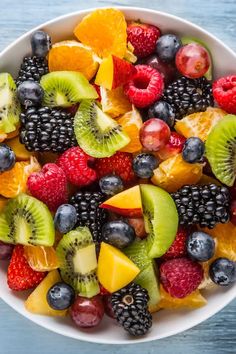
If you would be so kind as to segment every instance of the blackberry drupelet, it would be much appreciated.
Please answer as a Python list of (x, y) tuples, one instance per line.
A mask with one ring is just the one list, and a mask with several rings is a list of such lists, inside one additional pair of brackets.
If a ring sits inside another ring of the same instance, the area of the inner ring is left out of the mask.
[(175, 112), (175, 118), (180, 119), (187, 115), (195, 112), (204, 111), (210, 106), (214, 106), (214, 102), (212, 92), (212, 86), (210, 82), (204, 77), (197, 79), (191, 79), (184, 77), (182, 77), (170, 84), (164, 91), (162, 99), (171, 105)]
[(99, 192), (81, 191), (72, 196), (70, 203), (76, 208), (77, 216), (77, 222), (76, 226), (85, 226), (89, 227), (93, 237), (94, 242), (98, 243), (101, 242), (102, 237), (101, 230), (103, 225), (107, 220), (107, 216), (108, 216), (107, 212), (103, 209), (98, 206), (104, 201), (104, 197), (102, 193)]
[(184, 186), (175, 193), (172, 193), (172, 196), (175, 202), (179, 215), (179, 221), (181, 225), (183, 224), (187, 225), (198, 224), (202, 227), (212, 228), (218, 223), (227, 223), (229, 220), (229, 207), (230, 201), (229, 192), (227, 188), (223, 186), (218, 186), (214, 184), (210, 184), (208, 185), (199, 186), (197, 185), (188, 185)]
[(74, 135), (73, 124), (73, 116), (69, 113), (59, 109), (44, 107), (39, 108), (31, 107), (23, 113), (21, 113), (21, 124), (20, 139), (21, 143), (25, 145), (26, 149), (29, 151), (43, 152), (48, 151), (59, 153), (63, 152), (69, 148), (78, 145)]
[(151, 328), (152, 324), (152, 317), (148, 310), (148, 302), (149, 298), (147, 290), (143, 288), (139, 285), (133, 283), (112, 294), (111, 299), (111, 303), (114, 314), (116, 319), (124, 328), (130, 334), (134, 336), (138, 336), (143, 335)]
[(35, 57), (37, 56), (30, 57), (30, 56), (24, 58), (19, 71), (17, 80), (16, 81), (16, 85), (18, 86), (23, 82), (27, 80), (31, 80), (34, 81), (39, 82), (42, 76), (48, 73), (48, 65), (46, 60), (42, 57)]

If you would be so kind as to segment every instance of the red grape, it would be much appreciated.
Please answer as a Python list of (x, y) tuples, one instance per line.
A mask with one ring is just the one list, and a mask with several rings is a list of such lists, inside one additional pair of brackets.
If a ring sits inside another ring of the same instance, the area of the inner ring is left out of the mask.
[(199, 78), (203, 76), (208, 70), (210, 65), (210, 59), (208, 51), (200, 45), (195, 43), (191, 43), (184, 46), (179, 49), (176, 55), (176, 59), (175, 60), (176, 66), (180, 73), (189, 78)]
[(0, 242), (0, 260), (9, 260), (11, 257), (14, 247), (15, 246), (11, 244), (7, 244), (1, 241)]
[(140, 140), (143, 147), (149, 151), (157, 151), (164, 147), (168, 142), (170, 138), (170, 129), (168, 125), (162, 120), (155, 118), (151, 118), (144, 123), (140, 130)]
[(115, 318), (111, 303), (111, 295), (107, 295), (103, 296), (103, 301), (106, 315), (114, 319)]
[(101, 296), (98, 295), (90, 299), (78, 296), (77, 297), (70, 310), (70, 314), (72, 319), (78, 327), (85, 328), (89, 328), (97, 326), (101, 321), (103, 317), (104, 313), (104, 307), (103, 302)]
[(156, 54), (154, 54), (150, 56), (145, 60), (145, 64), (150, 66), (159, 71), (162, 75), (164, 79), (166, 85), (167, 85), (176, 79), (177, 73), (177, 71), (174, 65), (170, 63), (165, 63), (160, 60)]
[(235, 226), (236, 224), (236, 200), (233, 200), (231, 204), (230, 210), (231, 214), (231, 216), (230, 220)]

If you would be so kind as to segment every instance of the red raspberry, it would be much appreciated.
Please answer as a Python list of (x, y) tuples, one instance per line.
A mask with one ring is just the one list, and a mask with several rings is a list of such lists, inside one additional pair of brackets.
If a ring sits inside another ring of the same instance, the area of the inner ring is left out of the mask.
[(62, 168), (66, 176), (68, 181), (72, 184), (80, 187), (88, 185), (95, 181), (97, 177), (95, 170), (89, 167), (89, 163), (94, 161), (95, 159), (86, 154), (81, 148), (77, 147), (72, 147), (63, 153), (58, 159), (56, 163)]
[(128, 25), (127, 30), (127, 41), (131, 43), (134, 48), (134, 53), (137, 57), (142, 58), (154, 53), (154, 52), (156, 48), (156, 43), (161, 34), (160, 29), (152, 25), (136, 23), (135, 22)]
[(227, 113), (236, 114), (236, 75), (231, 75), (233, 76), (229, 76), (220, 78), (213, 83), (213, 95), (215, 100), (221, 108), (227, 112)]
[(132, 167), (132, 154), (131, 154), (124, 152), (117, 152), (117, 153), (110, 157), (97, 159), (95, 163), (95, 168), (97, 172), (98, 178), (100, 178), (109, 174), (115, 174), (121, 177), (123, 181), (124, 182), (128, 184), (134, 181), (135, 179), (134, 173)]
[(100, 86), (95, 84), (92, 84), (96, 91), (99, 97), (98, 96), (97, 101), (101, 102), (101, 95)]
[(32, 173), (29, 177), (27, 182), (27, 186), (30, 193), (35, 197), (43, 202), (48, 206), (51, 211), (56, 211), (58, 207), (62, 204), (66, 203), (68, 200), (68, 196), (67, 183), (66, 176), (64, 172), (60, 167), (53, 163), (49, 163), (44, 165), (41, 171), (36, 173)]
[(14, 249), (8, 269), (7, 275), (7, 279), (8, 285), (11, 290), (20, 291), (30, 289), (38, 285), (42, 281), (46, 274), (45, 272), (38, 272), (33, 270), (29, 265), (24, 255), (24, 247), (21, 245), (17, 245)]
[(168, 143), (165, 146), (165, 147), (158, 151), (158, 156), (161, 158), (159, 159), (165, 160), (178, 154), (182, 152), (183, 147), (186, 140), (187, 139), (183, 136), (175, 132), (171, 132), (170, 138)]
[(188, 234), (188, 230), (183, 227), (179, 227), (174, 241), (168, 251), (164, 254), (162, 258), (165, 260), (173, 259), (174, 258), (178, 258), (186, 255), (186, 241)]
[(165, 290), (173, 297), (179, 298), (183, 298), (190, 294), (197, 289), (201, 282), (203, 278), (204, 274), (202, 267), (200, 264), (189, 259), (184, 257), (180, 258), (169, 260), (161, 264), (160, 269), (160, 280)]
[(136, 75), (135, 73), (133, 77), (124, 87), (124, 92), (128, 97), (131, 103), (133, 103), (136, 107), (141, 108), (147, 107), (152, 104), (161, 97), (164, 87), (164, 83), (162, 75), (155, 69), (147, 65), (138, 65), (134, 67), (137, 69)]

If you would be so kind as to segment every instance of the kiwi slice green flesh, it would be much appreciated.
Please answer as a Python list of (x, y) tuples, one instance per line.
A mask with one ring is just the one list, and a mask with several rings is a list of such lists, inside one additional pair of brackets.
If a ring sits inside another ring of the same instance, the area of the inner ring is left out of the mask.
[(13, 132), (16, 128), (17, 123), (19, 123), (20, 113), (21, 113), (20, 104), (17, 98), (16, 89), (16, 85), (11, 75), (7, 73), (1, 73), (0, 76), (0, 132), (7, 133)]
[(52, 215), (45, 204), (35, 198), (22, 193), (15, 198), (10, 200), (0, 215), (0, 240), (7, 243), (29, 245), (52, 246), (55, 240), (55, 233)]
[(78, 72), (68, 71), (57, 71), (46, 74), (42, 77), (40, 83), (44, 91), (44, 98), (43, 103), (45, 106), (54, 107), (59, 106), (64, 107), (68, 107), (73, 105), (85, 99), (97, 99), (98, 95), (95, 89), (84, 76), (84, 75)]
[(74, 129), (77, 141), (80, 147), (89, 155), (97, 158), (108, 157), (112, 155), (117, 151), (125, 146), (129, 143), (130, 139), (127, 134), (122, 131), (122, 127), (115, 121), (106, 114), (96, 105), (94, 101), (86, 100), (81, 103), (79, 108), (74, 119)]
[(236, 115), (227, 115), (217, 123), (212, 129), (206, 140), (206, 156), (209, 162), (213, 172), (217, 179), (224, 184), (228, 186), (233, 186), (236, 176)]
[(134, 282), (138, 284), (147, 290), (149, 294), (149, 304), (148, 304), (150, 308), (155, 307), (159, 303), (160, 299), (160, 295), (159, 286), (157, 278), (157, 268), (154, 260), (149, 258), (147, 250), (147, 244), (146, 240), (142, 240), (136, 239), (129, 247), (125, 248), (124, 253), (137, 265), (140, 270), (140, 272), (136, 278), (135, 278)]
[(157, 258), (162, 256), (169, 248), (173, 242), (175, 238), (178, 226), (178, 213), (174, 202), (170, 194), (161, 188), (151, 185), (145, 184), (147, 185), (140, 185), (142, 203), (145, 226), (145, 229), (148, 234), (147, 240), (147, 244), (148, 254), (150, 258)]
[(100, 290), (96, 274), (97, 264), (95, 245), (91, 233), (87, 227), (79, 227), (63, 236), (58, 245), (56, 251), (60, 266), (60, 270), (61, 276), (64, 281), (72, 286), (79, 295), (90, 298), (98, 294)]

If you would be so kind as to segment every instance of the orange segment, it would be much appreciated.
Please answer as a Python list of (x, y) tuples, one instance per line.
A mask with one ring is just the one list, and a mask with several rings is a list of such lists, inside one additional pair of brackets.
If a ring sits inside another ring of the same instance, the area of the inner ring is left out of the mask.
[(27, 150), (23, 144), (21, 144), (18, 137), (16, 137), (7, 141), (7, 145), (13, 150), (16, 156), (16, 159), (19, 161), (26, 160), (30, 159), (31, 156), (35, 156), (37, 154), (32, 152), (31, 152)]
[(35, 271), (39, 271), (43, 272), (46, 271), (50, 271), (58, 268), (59, 266), (59, 262), (57, 258), (55, 249), (53, 247), (35, 246), (24, 246), (24, 254), (31, 268), (35, 270)]
[(78, 42), (74, 40), (67, 40), (69, 41), (64, 41), (54, 44), (52, 48), (49, 53), (48, 59), (49, 67), (49, 71), (78, 71), (82, 73), (89, 81), (93, 78), (97, 71), (98, 67), (98, 62), (96, 56), (91, 49)]
[(178, 121), (175, 125), (175, 130), (187, 138), (195, 136), (205, 141), (211, 129), (215, 126), (218, 121), (224, 117), (228, 113), (218, 108), (208, 107), (205, 112), (200, 112), (191, 114)]
[(181, 154), (179, 154), (166, 160), (162, 162), (156, 170), (154, 170), (154, 175), (152, 178), (152, 183), (170, 192), (174, 192), (183, 186), (187, 184), (196, 184), (201, 178), (203, 165), (198, 163), (190, 164), (184, 161)]
[(84, 17), (82, 21), (78, 24), (74, 30), (75, 36), (84, 44), (89, 46), (93, 49), (96, 54), (102, 57), (107, 57), (110, 53), (122, 58), (126, 55), (126, 47), (127, 35), (126, 30), (127, 26), (124, 15), (121, 11), (117, 9), (110, 9), (100, 9), (96, 10)]
[(115, 118), (131, 110), (132, 106), (125, 94), (124, 95), (123, 87), (119, 87), (115, 89), (111, 90), (108, 90), (102, 87), (100, 87), (101, 103), (103, 112), (108, 113), (111, 117)]
[(219, 186), (222, 186), (222, 184), (216, 179), (210, 176), (203, 174), (201, 178), (198, 183), (200, 185), (215, 184)]
[(124, 114), (121, 118), (118, 119), (118, 123), (122, 126), (123, 130), (126, 132), (130, 139), (130, 143), (127, 145), (122, 149), (119, 151), (134, 153), (140, 151), (142, 148), (139, 137), (139, 132), (143, 124), (142, 119), (140, 114), (133, 106), (133, 110)]

